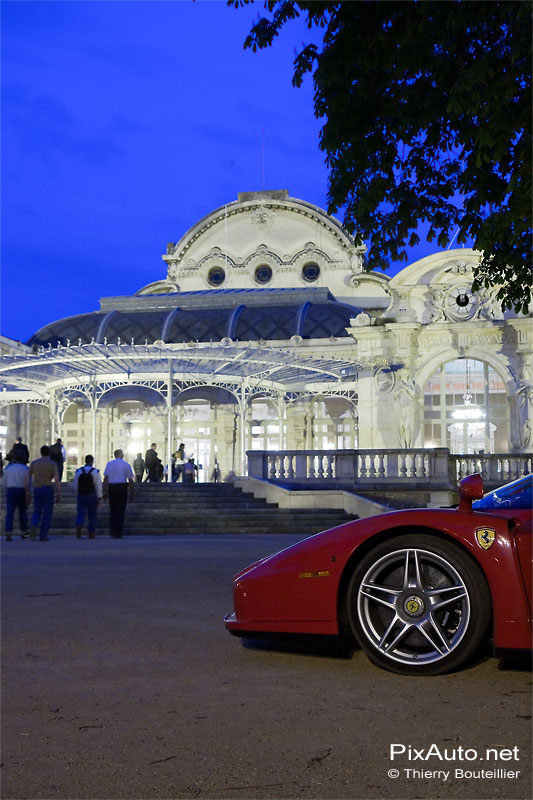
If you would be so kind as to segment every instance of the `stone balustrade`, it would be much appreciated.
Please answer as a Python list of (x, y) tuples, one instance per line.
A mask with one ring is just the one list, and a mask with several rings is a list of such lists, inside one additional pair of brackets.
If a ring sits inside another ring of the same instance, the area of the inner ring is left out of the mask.
[(409, 487), (422, 486), (432, 489), (449, 489), (455, 487), (457, 480), (475, 472), (481, 473), (486, 485), (496, 486), (533, 472), (533, 454), (453, 455), (447, 448), (415, 449), (392, 449), (248, 451), (248, 476), (289, 485), (293, 484), (352, 485), (361, 488), (384, 488), (392, 485)]

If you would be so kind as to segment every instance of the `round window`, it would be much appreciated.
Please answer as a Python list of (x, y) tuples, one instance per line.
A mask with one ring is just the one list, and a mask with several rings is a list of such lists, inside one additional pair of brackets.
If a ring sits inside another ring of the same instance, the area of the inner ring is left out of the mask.
[(271, 280), (272, 276), (272, 270), (270, 266), (266, 265), (262, 265), (257, 267), (255, 271), (255, 279), (258, 283), (262, 284), (266, 284)]
[(208, 274), (208, 281), (211, 285), (215, 286), (219, 286), (224, 282), (225, 278), (225, 274), (224, 270), (220, 267), (213, 267)]
[(320, 269), (317, 263), (309, 263), (304, 266), (302, 270), (302, 276), (304, 280), (308, 282), (312, 282), (317, 280), (320, 274)]

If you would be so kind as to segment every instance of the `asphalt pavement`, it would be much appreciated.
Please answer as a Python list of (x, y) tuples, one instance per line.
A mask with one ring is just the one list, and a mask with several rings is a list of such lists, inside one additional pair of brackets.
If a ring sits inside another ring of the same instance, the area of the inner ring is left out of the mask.
[(155, 800), (159, 798), (243, 799), (284, 798), (334, 799), (421, 798), (524, 800), (531, 797), (531, 674), (524, 664), (489, 658), (462, 672), (436, 678), (405, 678), (372, 667), (362, 651), (347, 656), (334, 642), (296, 639), (268, 642), (239, 640), (226, 633), (222, 616), (231, 609), (231, 578), (239, 568), (302, 537), (296, 536), (202, 536), (81, 539), (58, 537), (47, 543), (24, 541), (2, 542), (2, 799), (7, 800), (57, 798), (72, 800)]

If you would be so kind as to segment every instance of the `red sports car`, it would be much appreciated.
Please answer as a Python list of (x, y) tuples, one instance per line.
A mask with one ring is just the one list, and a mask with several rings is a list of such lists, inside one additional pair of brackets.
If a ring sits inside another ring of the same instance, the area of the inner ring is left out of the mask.
[(533, 475), (526, 476), (483, 496), (482, 476), (473, 474), (459, 483), (460, 502), (457, 508), (403, 510), (350, 522), (311, 537), (242, 569), (234, 578), (234, 612), (225, 618), (226, 627), (235, 635), (246, 636), (279, 633), (334, 634), (360, 645), (375, 664), (395, 672), (420, 675), (435, 675), (459, 668), (472, 658), (490, 637), (495, 653), (511, 650), (529, 650), (532, 646), (532, 501)]

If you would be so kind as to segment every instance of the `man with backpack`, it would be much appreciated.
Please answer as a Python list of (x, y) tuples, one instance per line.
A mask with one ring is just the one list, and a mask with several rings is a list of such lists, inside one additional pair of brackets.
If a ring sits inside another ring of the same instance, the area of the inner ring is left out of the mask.
[(94, 459), (92, 455), (86, 455), (85, 460), (85, 464), (76, 471), (74, 478), (74, 484), (77, 494), (76, 538), (80, 540), (86, 513), (88, 517), (88, 539), (95, 539), (97, 506), (103, 495), (102, 482), (99, 470), (94, 467)]

